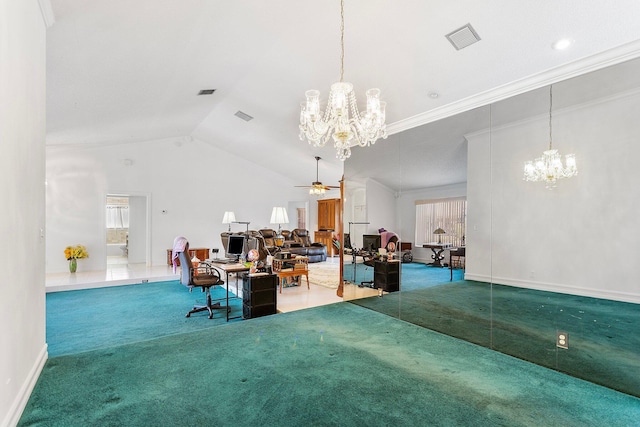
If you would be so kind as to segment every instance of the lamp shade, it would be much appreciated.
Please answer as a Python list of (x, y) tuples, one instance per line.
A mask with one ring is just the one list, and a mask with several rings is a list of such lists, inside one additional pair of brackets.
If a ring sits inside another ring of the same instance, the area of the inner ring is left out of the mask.
[(446, 234), (446, 233), (442, 228), (438, 228), (432, 233), (435, 234)]
[(224, 214), (222, 222), (224, 224), (230, 224), (236, 221), (235, 215), (234, 212), (230, 211), (226, 211)]
[(270, 223), (273, 224), (284, 224), (289, 223), (289, 221), (286, 209), (283, 207), (273, 207), (271, 217)]

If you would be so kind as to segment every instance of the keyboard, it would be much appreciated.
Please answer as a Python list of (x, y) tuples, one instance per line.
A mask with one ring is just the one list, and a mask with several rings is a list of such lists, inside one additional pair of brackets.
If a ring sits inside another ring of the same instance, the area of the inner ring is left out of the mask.
[(213, 259), (209, 260), (213, 263), (224, 264), (234, 264), (238, 262), (234, 259), (224, 258), (220, 258), (218, 259)]

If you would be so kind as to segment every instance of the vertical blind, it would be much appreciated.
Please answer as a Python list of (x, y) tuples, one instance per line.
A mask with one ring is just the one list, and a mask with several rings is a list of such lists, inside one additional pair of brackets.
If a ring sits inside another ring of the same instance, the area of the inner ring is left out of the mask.
[[(460, 246), (464, 244), (464, 239), (466, 232), (466, 198), (452, 198), (454, 199), (420, 200), (416, 200), (416, 228), (415, 241), (416, 245), (421, 245), (425, 243), (441, 241), (455, 246)], [(432, 232), (441, 227), (446, 234), (436, 235)]]

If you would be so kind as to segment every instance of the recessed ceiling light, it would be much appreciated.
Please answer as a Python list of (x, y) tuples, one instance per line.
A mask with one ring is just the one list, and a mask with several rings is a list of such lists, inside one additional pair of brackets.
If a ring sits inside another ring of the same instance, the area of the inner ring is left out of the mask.
[(439, 97), (439, 93), (433, 91), (428, 93), (428, 96), (433, 99), (437, 99)]
[(556, 50), (564, 50), (568, 48), (573, 44), (573, 40), (566, 38), (558, 40), (554, 43), (553, 43), (552, 47)]

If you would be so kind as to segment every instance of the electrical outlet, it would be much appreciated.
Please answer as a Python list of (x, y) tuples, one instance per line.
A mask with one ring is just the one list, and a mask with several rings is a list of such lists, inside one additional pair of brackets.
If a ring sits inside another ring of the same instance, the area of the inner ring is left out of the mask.
[(556, 342), (556, 346), (560, 348), (567, 349), (568, 349), (568, 334), (567, 332), (557, 331)]

